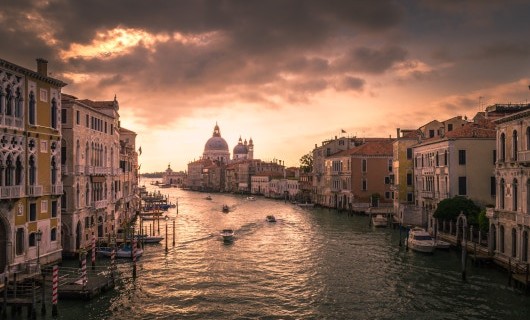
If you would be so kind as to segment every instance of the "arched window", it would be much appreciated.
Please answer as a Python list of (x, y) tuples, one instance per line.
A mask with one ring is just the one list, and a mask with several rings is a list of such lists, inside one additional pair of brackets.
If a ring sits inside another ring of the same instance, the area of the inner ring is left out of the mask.
[(79, 208), (80, 206), (80, 188), (79, 183), (77, 183), (76, 194), (76, 208)]
[(505, 248), (504, 243), (504, 227), (502, 224), (499, 228), (499, 249), (501, 253), (504, 253)]
[(51, 183), (52, 185), (56, 185), (57, 181), (57, 166), (56, 161), (54, 155), (51, 160)]
[(61, 143), (61, 165), (66, 165), (67, 153), (66, 141), (64, 140), (62, 140)]
[(6, 89), (6, 103), (5, 112), (6, 116), (13, 116), (13, 93), (10, 86), (9, 85)]
[(63, 191), (63, 194), (61, 198), (61, 209), (62, 207), (65, 211), (67, 208), (67, 195), (66, 191)]
[(4, 186), (4, 178), (3, 180), (4, 176), (5, 166), (1, 158), (0, 159), (0, 186)]
[(76, 142), (76, 149), (75, 160), (75, 164), (76, 166), (80, 165), (80, 144), (78, 139)]
[(505, 199), (505, 183), (504, 179), (502, 179), (500, 180), (499, 189), (499, 207), (502, 209), (504, 209), (505, 205), (504, 201)]
[(12, 158), (11, 154), (10, 156), (9, 154), (6, 161), (5, 180), (5, 185), (8, 186), (12, 186), (14, 181), (13, 180), (14, 166)]
[(4, 109), (5, 102), (4, 100), (5, 96), (3, 88), (0, 85), (0, 115), (3, 115), (5, 107)]
[(15, 117), (20, 118), (24, 117), (23, 116), (23, 100), (20, 88), (17, 88), (16, 92), (15, 101)]
[(439, 154), (440, 153), (436, 152), (436, 160), (435, 158), (436, 163), (436, 167), (440, 166), (439, 165)]
[(530, 150), (530, 127), (527, 127), (526, 130), (526, 150)]
[(36, 246), (36, 233), (34, 232), (30, 233), (29, 236), (28, 243), (29, 247), (33, 247)]
[(29, 175), (29, 184), (31, 185), (35, 185), (36, 183), (36, 169), (35, 156), (33, 155), (31, 155), (29, 159), (29, 169), (28, 167)]
[(500, 148), (500, 156), (499, 160), (503, 163), (506, 159), (506, 138), (504, 133), (501, 133), (499, 144), (500, 143), (499, 149)]
[(86, 183), (85, 198), (85, 206), (89, 206), (90, 204), (90, 200), (89, 185), (90, 184)]
[(512, 159), (516, 161), (517, 160), (518, 148), (518, 134), (516, 130), (514, 130), (512, 136)]
[(512, 257), (516, 257), (517, 253), (517, 233), (515, 228), (512, 228), (511, 235), (511, 240), (512, 248), (511, 253)]
[(512, 188), (513, 206), (512, 210), (514, 211), (518, 211), (518, 183), (517, 179), (514, 179), (513, 182)]
[(23, 167), (22, 165), (21, 156), (18, 156), (16, 161), (15, 170), (15, 185), (22, 185), (23, 183)]
[(29, 124), (34, 125), (36, 124), (36, 102), (34, 94), (32, 90), (29, 95), (29, 106), (28, 104), (29, 110), (28, 109), (29, 114)]
[(98, 229), (98, 234), (97, 236), (99, 237), (103, 237), (104, 233), (103, 235), (103, 219), (100, 215), (100, 217), (98, 217), (98, 226), (97, 231)]
[(53, 98), (51, 102), (51, 127), (55, 129), (57, 128), (57, 102), (55, 98)]

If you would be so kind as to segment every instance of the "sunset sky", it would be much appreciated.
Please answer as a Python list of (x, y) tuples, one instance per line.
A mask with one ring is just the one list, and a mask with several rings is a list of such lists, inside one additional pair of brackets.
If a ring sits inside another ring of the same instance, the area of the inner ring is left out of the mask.
[(414, 129), (434, 119), (443, 120), (457, 115), (473, 117), (475, 113), (494, 103), (526, 103), (530, 94), (530, 2), (526, 0), (436, 1), (332, 1), (328, 0), (270, 1), (216, 1), (108, 0), (86, 1), (51, 0), (46, 1), (6, 0), (0, 6), (0, 58), (36, 71), (36, 58), (41, 57), (49, 61), (48, 70), (53, 77), (69, 83), (62, 91), (82, 99), (112, 100), (116, 94), (120, 105), (121, 125), (137, 133), (137, 147), (142, 146), (141, 172), (164, 171), (169, 162), (174, 170), (186, 170), (188, 162), (199, 159), (217, 121), (231, 152), (240, 137), (254, 140), (254, 157), (266, 160), (281, 159), (288, 166), (298, 166), (300, 157), (325, 140), (342, 134), (361, 137), (396, 136), (396, 128)]

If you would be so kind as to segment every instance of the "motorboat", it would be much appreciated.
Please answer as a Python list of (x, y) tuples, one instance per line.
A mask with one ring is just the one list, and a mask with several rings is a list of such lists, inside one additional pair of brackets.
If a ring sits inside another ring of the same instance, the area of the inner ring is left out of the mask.
[(304, 203), (297, 203), (298, 206), (303, 207), (314, 207), (314, 203), (310, 203), (306, 202)]
[(246, 199), (249, 201), (255, 201), (256, 200), (255, 197), (252, 196), (248, 196)]
[(436, 246), (434, 241), (430, 234), (423, 229), (424, 228), (415, 227), (411, 229), (410, 228), (407, 240), (407, 244), (408, 248), (410, 248), (415, 251), (427, 253), (431, 253), (435, 251)]
[[(115, 248), (115, 258), (132, 258), (132, 251), (133, 247), (128, 243), (119, 246), (119, 247)], [(112, 247), (99, 247), (98, 250), (99, 255), (103, 256), (104, 257), (111, 257), (113, 249)], [(136, 258), (140, 257), (143, 253), (143, 249), (139, 248), (136, 248)]]
[(205, 199), (208, 200), (212, 200), (212, 197), (209, 195), (207, 195)]
[(442, 240), (436, 239), (434, 241), (436, 248), (437, 249), (443, 249), (441, 250), (449, 249), (451, 245), (450, 243)]
[(266, 220), (268, 222), (276, 222), (276, 218), (272, 215), (267, 215)]
[(227, 213), (229, 212), (229, 206), (225, 204), (224, 206), (223, 204), (222, 211), (222, 212)]
[(387, 227), (388, 223), (388, 221), (387, 217), (381, 214), (378, 214), (372, 217), (372, 223), (374, 227)]
[(150, 236), (143, 234), (138, 234), (134, 237), (139, 241), (140, 241), (144, 243), (160, 243), (164, 238), (165, 237), (157, 236)]
[(231, 229), (223, 229), (220, 234), (222, 237), (224, 242), (229, 242), (233, 241), (234, 233), (235, 232)]

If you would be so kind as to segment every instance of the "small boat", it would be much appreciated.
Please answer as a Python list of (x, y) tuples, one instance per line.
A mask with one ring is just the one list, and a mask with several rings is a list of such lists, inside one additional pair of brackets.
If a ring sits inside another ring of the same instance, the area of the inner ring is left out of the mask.
[(207, 195), (205, 199), (208, 200), (212, 200), (212, 197), (209, 195)]
[(436, 239), (434, 241), (436, 249), (443, 249), (441, 250), (449, 249), (451, 245), (449, 244), (451, 243), (442, 240)]
[(434, 252), (436, 246), (434, 241), (430, 234), (426, 232), (424, 228), (415, 227), (410, 230), (407, 240), (407, 246), (413, 250), (419, 252), (430, 253)]
[(165, 237), (157, 236), (150, 236), (142, 234), (140, 235), (136, 234), (135, 237), (138, 241), (140, 241), (144, 243), (160, 243), (164, 238)]
[(229, 208), (228, 205), (223, 205), (222, 210), (222, 212), (227, 213), (229, 212)]
[(307, 203), (297, 203), (298, 206), (303, 207), (314, 207), (314, 203), (310, 203), (306, 202)]
[[(132, 258), (132, 247), (131, 245), (127, 243), (128, 244), (123, 244), (116, 248), (115, 253), (115, 258)], [(99, 255), (106, 257), (111, 257), (112, 253), (112, 248), (110, 247), (99, 247), (98, 250)], [(143, 249), (139, 248), (136, 248), (136, 258), (140, 257), (143, 253)]]
[(372, 218), (372, 223), (374, 227), (387, 227), (388, 223), (388, 222), (387, 218), (383, 215), (382, 214), (378, 214), (373, 217)]
[(246, 199), (249, 201), (255, 201), (256, 200), (255, 197), (252, 196), (248, 196)]
[(266, 218), (266, 221), (269, 222), (276, 222), (276, 218), (272, 215), (268, 215)]
[(225, 229), (219, 234), (223, 237), (223, 241), (225, 242), (229, 242), (233, 241), (234, 233), (235, 232), (231, 229)]

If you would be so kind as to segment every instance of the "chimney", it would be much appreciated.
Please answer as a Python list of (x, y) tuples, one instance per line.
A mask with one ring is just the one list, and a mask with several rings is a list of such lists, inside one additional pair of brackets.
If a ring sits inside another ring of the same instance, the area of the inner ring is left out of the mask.
[(48, 77), (47, 67), (48, 61), (42, 58), (38, 58), (36, 59), (37, 63), (37, 71), (40, 75)]
[(400, 128), (397, 128), (397, 138), (400, 138)]

